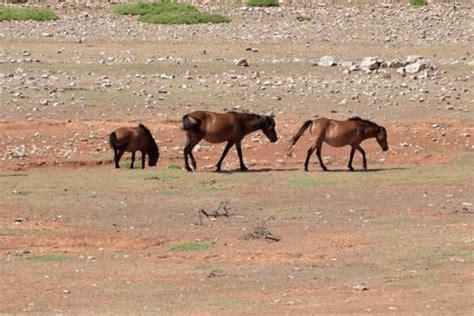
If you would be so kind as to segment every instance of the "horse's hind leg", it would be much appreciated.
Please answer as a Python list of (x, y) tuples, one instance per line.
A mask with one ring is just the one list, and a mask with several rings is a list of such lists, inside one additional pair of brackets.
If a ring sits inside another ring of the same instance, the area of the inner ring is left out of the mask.
[(356, 148), (355, 147), (351, 147), (350, 157), (349, 160), (348, 167), (350, 171), (354, 171), (353, 167), (352, 166), (353, 159)]
[(221, 165), (225, 157), (230, 149), (234, 144), (235, 143), (231, 141), (227, 141), (229, 142), (227, 143), (223, 153), (216, 166), (216, 172), (220, 172), (221, 170)]
[(117, 149), (115, 152), (114, 161), (115, 159), (115, 166), (116, 168), (120, 168), (119, 162), (125, 151), (124, 149)]
[(240, 170), (243, 171), (247, 171), (248, 169), (245, 165), (243, 161), (243, 158), (241, 146), (241, 142), (240, 141), (236, 143), (236, 145), (237, 151), (240, 163)]
[(134, 167), (135, 155), (135, 151), (133, 151), (132, 154), (131, 162), (130, 167), (130, 169), (133, 169)]
[(188, 171), (193, 171), (189, 165), (188, 156), (190, 156), (194, 170), (196, 169), (196, 161), (193, 154), (192, 155), (192, 151), (195, 146), (199, 141), (198, 139), (198, 141), (191, 139), (188, 137), (184, 148), (184, 152), (185, 168)]
[(119, 150), (118, 149), (114, 149), (114, 156), (115, 168), (120, 168), (119, 163), (120, 158), (119, 154)]
[(316, 145), (312, 145), (312, 146), (308, 148), (307, 155), (304, 166), (304, 171), (308, 171), (308, 167), (310, 159), (310, 158), (312, 154), (315, 150), (316, 149)]
[(326, 171), (328, 170), (326, 166), (324, 165), (321, 155), (322, 143), (317, 147), (316, 154), (317, 155), (321, 168), (324, 170), (322, 171)]
[(367, 162), (365, 152), (360, 145), (357, 145), (356, 148), (362, 155), (363, 159), (363, 167), (366, 171), (367, 169)]

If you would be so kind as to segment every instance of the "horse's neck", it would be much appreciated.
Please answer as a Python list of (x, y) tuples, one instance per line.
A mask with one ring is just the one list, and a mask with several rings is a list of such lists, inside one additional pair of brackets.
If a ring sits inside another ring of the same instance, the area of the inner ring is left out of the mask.
[(371, 125), (367, 125), (363, 127), (364, 133), (364, 139), (376, 137), (376, 136), (378, 132), (378, 126)]
[(249, 117), (245, 119), (244, 126), (244, 131), (245, 135), (251, 133), (260, 129), (260, 117), (255, 116), (250, 117), (249, 115)]

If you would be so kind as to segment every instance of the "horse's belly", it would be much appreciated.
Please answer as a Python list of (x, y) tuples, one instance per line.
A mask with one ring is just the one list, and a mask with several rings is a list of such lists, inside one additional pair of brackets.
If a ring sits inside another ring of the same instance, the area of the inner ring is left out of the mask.
[(331, 146), (336, 147), (342, 147), (348, 145), (348, 143), (346, 140), (339, 138), (334, 138), (328, 137), (324, 139), (324, 143), (325, 142)]

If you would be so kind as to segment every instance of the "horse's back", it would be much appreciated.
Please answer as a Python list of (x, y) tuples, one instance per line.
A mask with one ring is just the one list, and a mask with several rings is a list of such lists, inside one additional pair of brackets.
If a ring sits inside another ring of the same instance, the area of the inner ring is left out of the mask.
[(147, 146), (147, 138), (144, 132), (141, 127), (122, 127), (115, 130), (114, 132), (118, 141), (119, 142), (125, 145), (125, 150), (130, 152), (131, 151), (136, 151), (141, 150)]
[(318, 138), (321, 137), (323, 141), (334, 147), (339, 147), (347, 145), (356, 141), (360, 136), (360, 129), (357, 123), (353, 121), (349, 120), (337, 120), (325, 118), (319, 118), (315, 120), (315, 121), (311, 130), (311, 134), (316, 135)]

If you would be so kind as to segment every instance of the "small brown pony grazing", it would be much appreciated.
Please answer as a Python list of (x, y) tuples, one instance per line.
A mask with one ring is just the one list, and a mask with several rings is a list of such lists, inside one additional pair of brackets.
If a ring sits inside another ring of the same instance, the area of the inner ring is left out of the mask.
[(324, 118), (319, 118), (313, 121), (310, 120), (305, 122), (291, 140), (291, 144), (288, 150), (289, 154), (292, 147), (304, 133), (307, 128), (311, 126), (310, 133), (316, 136), (315, 142), (308, 150), (306, 159), (303, 170), (308, 171), (308, 166), (310, 158), (315, 149), (320, 164), (324, 172), (328, 170), (324, 164), (321, 157), (321, 150), (323, 142), (335, 147), (340, 147), (350, 145), (351, 149), (348, 167), (350, 171), (353, 171), (352, 162), (356, 148), (362, 154), (363, 160), (363, 167), (367, 171), (367, 163), (365, 153), (360, 144), (366, 139), (375, 137), (378, 143), (385, 152), (389, 149), (387, 141), (387, 133), (385, 128), (371, 121), (362, 119), (358, 117), (354, 117), (345, 121), (341, 121)]
[(120, 168), (119, 163), (120, 160), (125, 151), (132, 152), (132, 159), (130, 167), (132, 170), (134, 164), (136, 151), (141, 151), (142, 155), (142, 169), (145, 168), (145, 157), (147, 153), (149, 157), (148, 162), (149, 166), (156, 166), (159, 156), (159, 149), (151, 133), (148, 128), (141, 124), (137, 127), (123, 127), (116, 130), (109, 135), (109, 142), (114, 153), (115, 168)]
[[(271, 142), (277, 142), (277, 137), (275, 127), (275, 122), (272, 116), (268, 116), (246, 113), (233, 112), (219, 113), (204, 111), (196, 111), (183, 116), (183, 128), (187, 137), (187, 141), (184, 150), (185, 167), (187, 171), (191, 171), (196, 170), (196, 161), (192, 152), (193, 148), (203, 139), (211, 143), (219, 143), (227, 141), (227, 144), (221, 157), (216, 166), (216, 172), (221, 172), (221, 164), (231, 147), (235, 144), (240, 162), (240, 170), (244, 171), (248, 170), (243, 161), (242, 155), (241, 144), (242, 139), (248, 134), (261, 129)], [(188, 155), (191, 158), (193, 169), (189, 166), (188, 159)]]

